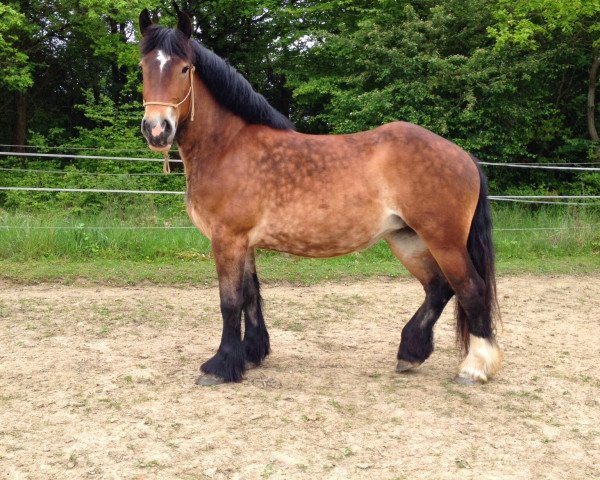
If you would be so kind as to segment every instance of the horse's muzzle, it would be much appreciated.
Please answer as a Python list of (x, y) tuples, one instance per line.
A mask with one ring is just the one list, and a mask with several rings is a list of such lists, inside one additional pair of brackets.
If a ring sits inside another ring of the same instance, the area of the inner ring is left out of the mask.
[(147, 141), (150, 148), (157, 151), (161, 151), (168, 150), (171, 146), (173, 142), (175, 134), (175, 127), (170, 119), (158, 117), (150, 118), (144, 117), (141, 124), (141, 131)]

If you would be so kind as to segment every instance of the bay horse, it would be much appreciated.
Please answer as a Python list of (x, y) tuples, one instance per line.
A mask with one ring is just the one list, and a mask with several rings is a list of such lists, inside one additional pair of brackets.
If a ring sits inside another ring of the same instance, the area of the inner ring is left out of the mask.
[(196, 384), (205, 385), (241, 381), (246, 368), (259, 365), (270, 352), (269, 336), (262, 312), (259, 285), (255, 264), (256, 247), (310, 257), (331, 257), (353, 252), (385, 239), (394, 255), (424, 285), (425, 301), (402, 330), (396, 371), (403, 372), (422, 364), (433, 352), (433, 327), (450, 298), (456, 294), (457, 339), (465, 356), (459, 366), (457, 382), (474, 384), (486, 382), (498, 371), (502, 355), (495, 338), (497, 307), (491, 223), (486, 180), (476, 159), (451, 142), (419, 126), (404, 122), (389, 123), (370, 131), (346, 135), (307, 135), (296, 132), (291, 122), (268, 103), (233, 67), (191, 37), (192, 25), (189, 17), (177, 9), (178, 23), (174, 30), (153, 24), (147, 9), (140, 13), (144, 114), (141, 129), (152, 151), (167, 151), (176, 140), (186, 173), (186, 207), (193, 224), (211, 241), (218, 277), (223, 329), (217, 353), (203, 364)]

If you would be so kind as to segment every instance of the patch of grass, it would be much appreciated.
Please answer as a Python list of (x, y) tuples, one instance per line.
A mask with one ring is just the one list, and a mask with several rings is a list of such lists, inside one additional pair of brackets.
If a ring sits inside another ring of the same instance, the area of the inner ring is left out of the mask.
[(499, 258), (503, 260), (532, 258), (539, 259), (562, 258), (588, 256), (592, 257), (600, 255), (600, 225), (598, 212), (597, 208), (563, 208), (554, 206), (532, 209), (521, 206), (505, 206), (493, 210), (495, 244)]
[(316, 414), (307, 415), (305, 414), (301, 416), (301, 420), (306, 423), (315, 422), (322, 420), (322, 416), (318, 413), (314, 413)]
[(285, 325), (285, 329), (295, 332), (301, 332), (305, 331), (305, 326), (300, 322), (293, 321), (291, 322), (290, 322)]
[(68, 469), (72, 469), (76, 467), (78, 465), (78, 461), (77, 456), (75, 453), (71, 453), (67, 462), (67, 467)]
[(509, 396), (520, 398), (535, 400), (542, 400), (542, 398), (538, 395), (532, 392), (526, 391), (508, 391), (507, 394)]
[(350, 295), (326, 294), (315, 303), (320, 309), (327, 308), (333, 309), (341, 313), (346, 313), (355, 309), (356, 306), (363, 305), (369, 301), (366, 298), (360, 295)]
[(274, 471), (274, 461), (271, 461), (267, 464), (266, 465), (261, 474), (261, 478), (265, 479), (269, 478), (273, 475)]
[(4, 404), (7, 405), (17, 398), (17, 396), (12, 394), (7, 394), (9, 395), (0, 395), (0, 404)]
[(123, 406), (123, 401), (111, 398), (102, 398), (98, 401), (106, 405), (108, 408), (117, 410), (121, 410)]
[(160, 467), (160, 463), (156, 460), (152, 460), (148, 461), (138, 461), (137, 463), (137, 467), (140, 468), (148, 469), (152, 469)]
[[(190, 285), (211, 285), (216, 283), (217, 278), (214, 264), (210, 263), (199, 264), (181, 261), (164, 262), (157, 261), (153, 263), (145, 262), (97, 259), (88, 261), (50, 260), (32, 260), (24, 262), (17, 262), (9, 260), (0, 260), (0, 279), (26, 285), (49, 282), (62, 284), (127, 286), (144, 284), (185, 286)], [(272, 262), (259, 260), (259, 276), (266, 283), (288, 282), (293, 284), (310, 285), (325, 281), (340, 281), (374, 277), (396, 278), (410, 276), (395, 260), (366, 266), (358, 273), (352, 269), (345, 269), (342, 263), (331, 267), (331, 259), (320, 260), (318, 265), (316, 260), (303, 259), (298, 264), (286, 259), (276, 259)], [(535, 259), (499, 261), (497, 268), (499, 275), (538, 274), (595, 274), (600, 272), (600, 256), (595, 257), (573, 257), (561, 259)]]
[(350, 414), (350, 415), (354, 414), (355, 410), (354, 406), (344, 405), (340, 404), (339, 402), (334, 399), (330, 399), (327, 403), (337, 411), (342, 414)]
[(130, 399), (131, 404), (136, 405), (137, 405), (148, 402), (153, 400), (154, 398), (148, 395), (140, 395)]
[(344, 447), (337, 452), (333, 455), (330, 457), (334, 460), (341, 460), (349, 457), (355, 454), (354, 453), (349, 447)]
[(451, 380), (443, 381), (443, 385), (448, 395), (457, 396), (463, 400), (467, 403), (470, 398), (469, 394), (464, 391), (464, 389), (460, 388), (455, 382)]
[(529, 419), (536, 418), (531, 412), (531, 408), (528, 405), (512, 403), (507, 403), (503, 404), (499, 404), (498, 408), (502, 409), (506, 411), (514, 413)]
[(118, 286), (134, 285), (143, 283), (189, 285), (193, 284), (212, 283), (216, 280), (216, 273), (213, 264), (203, 265), (180, 261), (164, 263), (158, 262), (153, 263), (145, 262), (99, 259), (87, 261), (55, 260), (33, 260), (21, 263), (0, 260), (0, 278), (22, 284), (34, 284), (44, 282), (56, 282), (67, 285), (74, 284), (102, 284)]
[[(192, 227), (188, 218), (180, 213), (175, 216), (155, 209), (146, 215), (125, 211), (107, 211), (95, 216), (70, 216), (59, 213), (34, 215), (0, 212), (0, 225), (10, 227), (0, 229), (0, 279), (23, 283), (58, 282), (66, 284), (79, 283), (96, 283), (122, 286), (142, 283), (190, 285), (215, 282), (216, 276), (210, 242)], [(503, 274), (536, 273), (600, 273), (600, 224), (597, 210), (590, 208), (570, 209), (552, 206), (535, 209), (519, 206), (493, 206), (498, 273)], [(284, 281), (299, 284), (313, 284), (324, 280), (335, 281), (376, 276), (396, 277), (409, 275), (383, 241), (366, 250), (331, 259), (308, 259), (264, 251), (259, 252), (257, 259), (260, 276), (264, 280), (274, 282)], [(336, 300), (336, 308), (365, 303), (359, 295)], [(143, 228), (147, 226), (156, 227), (175, 226), (181, 229)]]

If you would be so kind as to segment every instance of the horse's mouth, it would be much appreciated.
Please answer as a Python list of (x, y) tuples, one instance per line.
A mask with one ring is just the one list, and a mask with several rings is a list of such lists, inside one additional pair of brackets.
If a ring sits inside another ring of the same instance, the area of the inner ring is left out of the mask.
[(148, 148), (149, 146), (150, 150), (157, 152), (164, 152), (169, 151), (172, 145), (173, 144), (169, 143), (164, 145), (153, 145), (150, 143), (148, 143)]

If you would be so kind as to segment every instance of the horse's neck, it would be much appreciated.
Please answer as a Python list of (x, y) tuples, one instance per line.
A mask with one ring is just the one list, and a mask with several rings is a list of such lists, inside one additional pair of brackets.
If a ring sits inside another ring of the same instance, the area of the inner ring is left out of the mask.
[(206, 168), (210, 168), (210, 165), (221, 157), (223, 151), (233, 138), (245, 125), (244, 120), (219, 105), (202, 81), (196, 77), (194, 87), (195, 116), (193, 122), (189, 118), (185, 126), (180, 132), (177, 139), (180, 153), (184, 161), (187, 174)]

